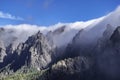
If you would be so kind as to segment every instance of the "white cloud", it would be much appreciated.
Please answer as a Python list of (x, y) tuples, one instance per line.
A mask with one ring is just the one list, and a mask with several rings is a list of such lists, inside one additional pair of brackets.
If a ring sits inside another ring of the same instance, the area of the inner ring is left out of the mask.
[[(13, 37), (17, 37), (19, 41), (17, 42), (23, 42), (27, 40), (29, 36), (30, 36), (36, 33), (40, 30), (45, 36), (47, 32), (51, 31), (55, 32), (54, 31), (64, 26), (66, 26), (65, 31), (64, 33), (60, 34), (55, 34), (53, 35), (53, 39), (54, 43), (58, 46), (60, 46), (64, 44), (67, 44), (69, 41), (70, 43), (70, 41), (80, 29), (86, 28), (88, 26), (92, 24), (93, 26), (99, 22), (100, 20), (101, 22), (101, 18), (97, 18), (99, 19), (96, 19), (84, 22), (82, 21), (70, 23), (58, 23), (54, 25), (47, 26), (43, 26), (33, 25), (28, 24), (12, 25), (8, 25), (0, 26), (1, 27), (5, 27), (3, 28), (7, 31), (5, 31), (3, 36), (2, 34), (0, 37), (2, 36), (3, 39), (2, 39), (5, 43), (7, 46), (12, 40)], [(8, 38), (10, 42), (7, 42)], [(11, 38), (11, 41), (10, 40)]]
[(0, 11), (0, 18), (8, 19), (15, 20), (23, 20), (23, 18), (17, 16), (17, 17), (12, 15), (8, 13), (3, 13), (5, 12)]
[[(5, 43), (6, 43), (8, 39), (9, 39), (13, 36), (17, 37), (19, 41), (19, 42), (23, 42), (30, 36), (36, 33), (40, 30), (43, 34), (45, 34), (49, 31), (56, 31), (54, 30), (58, 29), (63, 26), (66, 26), (65, 31), (63, 33), (59, 34), (55, 34), (53, 35), (53, 39), (54, 43), (58, 46), (64, 45), (71, 41), (74, 36), (75, 36), (77, 32), (78, 33), (79, 30), (84, 29), (85, 31), (82, 35), (84, 36), (81, 38), (81, 42), (84, 41), (82, 42), (88, 43), (88, 42), (96, 40), (96, 35), (98, 39), (102, 34), (105, 29), (106, 29), (106, 25), (109, 24), (114, 27), (116, 28), (116, 27), (120, 25), (120, 8), (119, 6), (116, 10), (110, 13), (109, 14), (99, 18), (86, 21), (78, 21), (70, 23), (58, 23), (54, 25), (46, 26), (42, 26), (26, 24), (14, 25), (8, 25), (0, 26), (0, 27), (4, 27), (6, 30), (5, 34), (4, 35), (0, 34), (3, 36)], [(8, 32), (13, 32), (11, 33)], [(11, 37), (8, 37), (9, 36)]]

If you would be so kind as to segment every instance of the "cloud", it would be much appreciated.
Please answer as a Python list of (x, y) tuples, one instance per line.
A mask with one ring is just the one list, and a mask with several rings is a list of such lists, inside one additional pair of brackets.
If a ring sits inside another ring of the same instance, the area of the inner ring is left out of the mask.
[(61, 46), (71, 41), (76, 34), (79, 30), (84, 29), (85, 31), (86, 32), (82, 33), (82, 36), (80, 41), (87, 44), (88, 43), (93, 41), (100, 37), (105, 29), (106, 29), (106, 25), (109, 24), (115, 28), (120, 25), (120, 8), (119, 6), (116, 10), (110, 13), (109, 14), (102, 17), (86, 21), (79, 21), (68, 23), (58, 23), (54, 25), (46, 26), (42, 26), (26, 24), (12, 25), (6, 25), (0, 26), (0, 28), (3, 27), (5, 28), (4, 34), (2, 33), (0, 33), (0, 37), (1, 39), (1, 35), (3, 39), (2, 39), (5, 43), (6, 44), (10, 44), (6, 42), (10, 41), (10, 38), (11, 40), (12, 42), (13, 40), (11, 39), (13, 37), (17, 37), (19, 41), (17, 42), (22, 42), (26, 41), (28, 37), (36, 33), (40, 30), (44, 35), (50, 31), (54, 32), (54, 31), (58, 30), (58, 32), (60, 28), (64, 26), (66, 26), (65, 31), (63, 33), (59, 34), (53, 34), (55, 35), (51, 34), (53, 35), (53, 39), (54, 43), (58, 46)]
[[(16, 37), (18, 41), (17, 41), (18, 43), (25, 42), (28, 38), (30, 36), (38, 32), (39, 30), (45, 35), (50, 31), (51, 31), (55, 32), (53, 31), (58, 30), (58, 32), (60, 28), (64, 26), (66, 26), (65, 31), (65, 32), (60, 35), (58, 34), (59, 35), (55, 34), (52, 36), (54, 36), (54, 40), (53, 40), (56, 45), (59, 46), (63, 45), (69, 42), (75, 35), (79, 30), (85, 28), (90, 25), (92, 24), (96, 24), (97, 22), (101, 20), (101, 18), (97, 18), (99, 19), (96, 19), (85, 22), (81, 21), (83, 22), (79, 21), (80, 22), (67, 23), (58, 23), (54, 25), (47, 26), (43, 26), (33, 25), (27, 24), (11, 25), (6, 25), (0, 26), (0, 28), (3, 27), (4, 27), (5, 31), (2, 33), (0, 33), (0, 38), (2, 37), (3, 42), (4, 40), (5, 46), (6, 46), (10, 44), (13, 40), (12, 38)], [(7, 41), (9, 38), (9, 42)], [(66, 39), (64, 38), (65, 36), (66, 38)]]
[(0, 18), (8, 19), (15, 20), (25, 20), (22, 18), (17, 16), (17, 17), (12, 15), (8, 13), (3, 13), (5, 12), (0, 11)]

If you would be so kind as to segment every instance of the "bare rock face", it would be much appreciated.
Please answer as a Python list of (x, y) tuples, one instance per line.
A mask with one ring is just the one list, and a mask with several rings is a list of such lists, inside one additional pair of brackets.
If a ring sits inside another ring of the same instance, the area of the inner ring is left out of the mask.
[[(6, 55), (6, 49), (4, 43), (1, 39), (1, 36), (0, 39), (0, 62), (3, 62), (3, 60)], [(4, 31), (4, 28), (0, 28), (0, 37)]]
[(26, 42), (26, 44), (27, 44), (32, 47), (29, 48), (29, 52), (31, 53), (31, 63), (30, 63), (32, 67), (40, 68), (44, 68), (48, 66), (50, 63), (52, 59), (52, 52), (53, 52), (52, 48), (45, 37), (44, 37), (42, 33), (39, 32), (35, 35), (30, 37)]
[(19, 45), (14, 54), (17, 54), (18, 56), (19, 57), (15, 59), (15, 61), (12, 66), (14, 68), (16, 66), (17, 66), (16, 70), (17, 69), (23, 66), (24, 65), (31, 67), (36, 68), (39, 70), (49, 67), (47, 66), (52, 62), (53, 54), (53, 49), (48, 42), (46, 38), (42, 33), (38, 32), (38, 33), (28, 38), (28, 40), (24, 43), (19, 44)]
[(4, 58), (6, 55), (6, 50), (4, 45), (2, 41), (0, 41), (0, 62), (3, 62)]

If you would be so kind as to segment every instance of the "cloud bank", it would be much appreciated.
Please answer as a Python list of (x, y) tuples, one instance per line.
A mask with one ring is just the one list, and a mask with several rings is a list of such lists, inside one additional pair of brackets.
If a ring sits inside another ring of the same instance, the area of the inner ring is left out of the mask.
[(0, 11), (0, 18), (8, 19), (15, 20), (25, 20), (23, 18), (16, 16), (14, 16), (8, 13), (3, 13), (5, 12)]
[[(18, 38), (19, 41), (17, 42), (23, 42), (30, 36), (36, 33), (40, 30), (42, 33), (46, 35), (49, 31), (53, 32), (54, 33), (54, 31), (62, 31), (59, 29), (63, 27), (64, 25), (65, 27), (64, 32), (60, 33), (61, 34), (51, 34), (53, 38), (54, 43), (58, 46), (64, 45), (65, 44), (71, 41), (76, 34), (79, 30), (84, 29), (84, 33), (81, 34), (85, 37), (82, 37), (83, 40), (86, 44), (89, 41), (87, 40), (91, 41), (95, 40), (96, 36), (97, 38), (102, 35), (103, 31), (106, 29), (106, 25), (109, 24), (115, 28), (118, 26), (120, 26), (120, 8), (119, 6), (116, 10), (110, 13), (109, 14), (99, 18), (86, 21), (78, 21), (70, 23), (58, 23), (54, 25), (46, 26), (42, 26), (26, 24), (14, 25), (8, 25), (0, 26), (1, 27), (5, 28), (5, 31), (2, 33), (0, 33), (1, 36), (0, 37), (1, 38), (2, 35), (3, 41), (7, 42), (6, 40), (10, 39), (12, 36), (14, 39), (14, 37)], [(11, 41), (13, 41), (12, 38)], [(10, 37), (8, 37), (9, 35)], [(87, 42), (85, 42), (86, 40)]]

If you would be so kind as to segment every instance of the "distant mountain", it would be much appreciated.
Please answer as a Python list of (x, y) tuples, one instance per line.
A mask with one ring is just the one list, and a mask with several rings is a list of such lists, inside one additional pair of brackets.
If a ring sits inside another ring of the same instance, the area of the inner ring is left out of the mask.
[[(119, 33), (119, 31), (120, 27), (117, 27), (113, 33), (112, 33), (110, 37), (109, 36), (106, 40), (102, 41), (104, 40), (99, 41), (97, 45), (95, 51), (96, 49), (95, 55), (95, 59), (97, 67), (98, 73), (98, 75), (102, 75), (100, 77), (104, 79), (106, 78), (106, 80), (115, 80), (113, 79), (118, 80), (120, 79), (119, 75), (120, 73), (119, 66), (120, 68), (119, 60), (120, 62), (120, 54), (119, 50), (120, 52), (119, 47), (120, 47), (119, 42), (119, 36), (120, 38)], [(102, 39), (106, 36), (104, 35)]]

